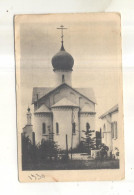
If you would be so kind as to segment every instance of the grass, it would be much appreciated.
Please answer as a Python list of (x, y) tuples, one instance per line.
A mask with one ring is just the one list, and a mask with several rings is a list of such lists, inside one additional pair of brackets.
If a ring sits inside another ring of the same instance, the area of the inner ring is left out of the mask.
[(119, 160), (86, 160), (70, 160), (64, 161), (58, 160), (56, 161), (48, 161), (32, 163), (31, 162), (24, 164), (23, 165), (23, 170), (75, 170), (97, 169), (118, 169), (119, 167)]

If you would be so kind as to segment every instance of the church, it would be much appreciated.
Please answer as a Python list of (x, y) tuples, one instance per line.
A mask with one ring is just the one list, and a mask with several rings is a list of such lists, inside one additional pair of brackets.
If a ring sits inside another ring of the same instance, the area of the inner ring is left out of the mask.
[(44, 86), (43, 88), (37, 87), (33, 87), (32, 103), (34, 106), (34, 111), (33, 130), (35, 133), (35, 141), (37, 145), (42, 139), (47, 140), (51, 139), (55, 141), (62, 150), (66, 149), (66, 140), (68, 143), (68, 149), (72, 147), (75, 148), (78, 146), (85, 134), (83, 131), (88, 129), (95, 130), (95, 115), (96, 117), (95, 106), (96, 102), (93, 89), (91, 88), (76, 88), (72, 86), (73, 69), (75, 62), (74, 58), (64, 49), (63, 34), (64, 26), (62, 26), (58, 29), (61, 29), (61, 47), (59, 51), (52, 57), (52, 67), (54, 72), (55, 78), (55, 82), (56, 86), (52, 87)]

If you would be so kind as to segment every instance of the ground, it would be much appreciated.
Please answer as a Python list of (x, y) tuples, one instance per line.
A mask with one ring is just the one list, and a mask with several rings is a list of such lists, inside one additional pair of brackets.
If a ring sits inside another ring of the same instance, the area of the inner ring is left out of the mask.
[(52, 160), (33, 163), (29, 162), (28, 164), (28, 162), (24, 165), (23, 166), (23, 170), (79, 170), (86, 169), (84, 170), (93, 169), (118, 169), (119, 167), (119, 160), (115, 159), (117, 160), (109, 159), (111, 160), (96, 160), (88, 156), (84, 156), (82, 160), (82, 158), (78, 159), (77, 155), (73, 155), (73, 159), (65, 160)]

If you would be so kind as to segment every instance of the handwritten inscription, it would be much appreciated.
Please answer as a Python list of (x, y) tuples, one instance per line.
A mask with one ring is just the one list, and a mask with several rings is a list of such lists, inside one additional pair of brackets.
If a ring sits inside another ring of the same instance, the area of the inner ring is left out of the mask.
[(38, 181), (45, 178), (45, 175), (43, 174), (39, 175), (41, 174), (32, 174), (28, 175), (28, 177), (31, 181), (35, 180), (33, 181)]

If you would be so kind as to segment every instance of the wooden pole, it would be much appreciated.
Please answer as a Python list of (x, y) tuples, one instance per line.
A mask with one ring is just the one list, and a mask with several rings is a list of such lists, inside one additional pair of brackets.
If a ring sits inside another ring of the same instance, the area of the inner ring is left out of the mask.
[(73, 123), (72, 125), (72, 132), (71, 145), (71, 161), (72, 159), (72, 154), (73, 142)]
[(66, 133), (66, 152), (68, 158), (68, 138)]
[(79, 145), (81, 141), (81, 137), (80, 132), (81, 134), (80, 129), (80, 103), (81, 97), (79, 97), (79, 110), (78, 114), (79, 126)]
[(38, 105), (38, 93), (37, 96), (37, 110), (39, 106)]
[(73, 142), (73, 107), (72, 109), (72, 131), (71, 144), (71, 161), (72, 159), (72, 154)]

